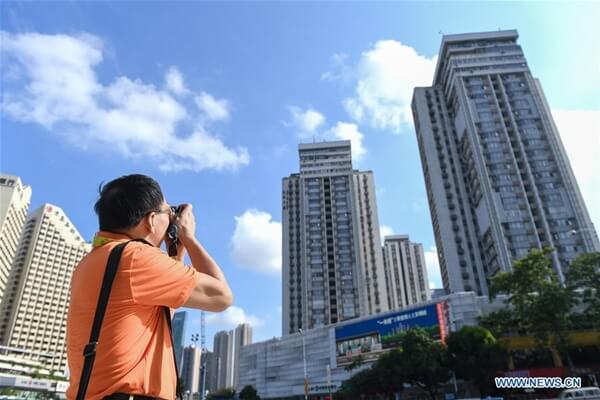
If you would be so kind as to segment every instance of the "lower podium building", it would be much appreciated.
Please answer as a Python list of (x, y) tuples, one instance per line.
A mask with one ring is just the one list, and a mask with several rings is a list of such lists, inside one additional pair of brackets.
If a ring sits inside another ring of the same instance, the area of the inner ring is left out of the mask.
[(408, 328), (419, 327), (426, 329), (435, 339), (444, 341), (448, 333), (467, 325), (475, 325), (478, 317), (504, 307), (502, 295), (491, 304), (486, 296), (478, 296), (472, 292), (460, 292), (407, 308), (364, 317), (248, 345), (241, 348), (240, 355), (239, 383), (236, 388), (238, 392), (246, 385), (252, 385), (262, 399), (278, 399), (293, 396), (303, 396), (305, 392), (305, 370), (307, 383), (306, 389), (312, 400), (318, 398), (323, 399), (338, 390), (343, 382), (351, 377), (358, 369), (351, 372), (344, 369), (360, 355), (363, 363), (361, 368), (369, 367), (382, 353), (396, 346), (397, 335)]

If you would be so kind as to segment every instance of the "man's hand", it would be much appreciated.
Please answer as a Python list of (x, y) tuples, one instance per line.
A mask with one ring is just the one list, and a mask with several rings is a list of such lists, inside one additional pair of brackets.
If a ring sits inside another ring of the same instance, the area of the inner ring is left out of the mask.
[(178, 231), (179, 239), (183, 245), (187, 247), (187, 243), (189, 243), (195, 239), (195, 231), (196, 227), (194, 215), (192, 211), (192, 205), (188, 203), (180, 205), (182, 210), (178, 216), (175, 221), (178, 227)]

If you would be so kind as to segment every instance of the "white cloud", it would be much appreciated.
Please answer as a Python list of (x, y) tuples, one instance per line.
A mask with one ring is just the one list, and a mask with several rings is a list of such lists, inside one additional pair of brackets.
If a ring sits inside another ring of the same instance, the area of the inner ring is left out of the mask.
[(358, 130), (358, 126), (356, 124), (344, 122), (337, 122), (337, 124), (325, 132), (324, 131), (323, 137), (327, 140), (350, 140), (351, 142), (352, 159), (357, 161), (363, 158), (366, 153), (366, 150), (363, 144), (364, 135)]
[(289, 109), (292, 115), (292, 123), (283, 122), (285, 126), (296, 128), (299, 140), (331, 141), (340, 140), (351, 140), (352, 155), (353, 161), (357, 161), (363, 158), (367, 152), (363, 144), (364, 135), (359, 130), (358, 125), (351, 123), (338, 121), (335, 125), (325, 130), (319, 130), (326, 120), (322, 113), (312, 108), (304, 110), (296, 106), (290, 106)]
[(218, 325), (222, 329), (227, 329), (234, 328), (243, 323), (249, 323), (254, 328), (263, 325), (264, 321), (256, 316), (248, 314), (241, 308), (236, 306), (231, 306), (223, 312), (217, 313), (207, 313), (206, 318), (206, 323), (209, 325)]
[(352, 79), (354, 74), (353, 69), (349, 67), (347, 63), (348, 55), (344, 53), (334, 53), (331, 58), (331, 70), (325, 72), (321, 75), (321, 79), (325, 81), (340, 81), (343, 83), (349, 83)]
[(173, 66), (169, 68), (165, 77), (165, 82), (166, 88), (175, 94), (180, 95), (187, 93), (188, 91), (184, 83), (184, 79), (180, 71), (175, 67)]
[[(151, 84), (121, 76), (115, 78), (113, 82), (105, 85), (98, 81), (95, 69), (103, 60), (103, 43), (99, 38), (84, 34), (76, 36), (29, 33), (16, 35), (1, 31), (1, 52), (4, 65), (11, 70), (18, 69), (20, 74), (3, 75), (4, 95), (2, 101), (3, 112), (17, 120), (39, 124), (61, 136), (71, 143), (86, 149), (92, 148), (102, 151), (115, 151), (125, 157), (147, 160), (163, 170), (176, 171), (180, 170), (227, 169), (236, 169), (249, 163), (249, 156), (246, 148), (229, 148), (218, 138), (207, 131), (201, 120), (201, 115), (197, 115), (171, 95), (176, 92), (184, 93), (185, 88), (181, 74), (175, 67), (170, 68), (165, 77), (167, 89), (162, 90)], [(188, 132), (178, 132), (185, 121), (193, 125)]]
[(414, 88), (418, 86), (427, 86), (431, 84), (437, 56), (430, 59), (417, 53), (413, 48), (393, 40), (382, 40), (375, 43), (374, 47), (362, 53), (361, 58), (356, 68), (357, 80), (355, 90), (355, 96), (344, 100), (344, 106), (351, 117), (361, 123), (366, 123), (373, 127), (381, 129), (390, 129), (397, 134), (403, 125), (412, 123), (410, 105)]
[(234, 233), (231, 239), (231, 255), (236, 264), (242, 267), (270, 274), (277, 274), (281, 272), (282, 254), (282, 231), (281, 222), (273, 221), (270, 214), (257, 210), (251, 209), (246, 211), (240, 216), (235, 216), (236, 224)]
[(292, 115), (292, 125), (296, 128), (301, 139), (310, 139), (317, 130), (325, 121), (325, 117), (318, 111), (312, 108), (309, 108), (305, 110), (295, 106), (290, 106), (289, 109)]
[(427, 268), (427, 272), (429, 280), (430, 289), (439, 288), (443, 287), (441, 276), (437, 251), (435, 246), (431, 246), (430, 249), (424, 252), (425, 257), (425, 261)]
[(201, 92), (195, 99), (196, 104), (200, 110), (204, 113), (207, 119), (211, 121), (226, 121), (230, 119), (229, 102), (225, 99), (216, 99), (211, 95), (205, 92)]
[(394, 234), (393, 228), (390, 227), (385, 225), (380, 225), (380, 232), (381, 242), (383, 245), (385, 237), (385, 236), (389, 236)]
[(596, 230), (600, 229), (600, 172), (600, 123), (600, 110), (575, 110), (553, 109), (552, 113), (581, 191)]

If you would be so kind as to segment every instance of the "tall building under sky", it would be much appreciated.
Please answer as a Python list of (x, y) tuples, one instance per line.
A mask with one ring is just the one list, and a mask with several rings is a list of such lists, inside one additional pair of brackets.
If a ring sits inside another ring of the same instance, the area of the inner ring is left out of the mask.
[(383, 254), (388, 299), (388, 303), (391, 310), (398, 309), (430, 300), (431, 296), (430, 294), (429, 283), (422, 244), (410, 242), (408, 235), (393, 235), (385, 237), (384, 241)]
[(175, 355), (177, 364), (180, 372), (182, 370), (183, 362), (183, 350), (186, 331), (187, 319), (187, 312), (185, 311), (175, 312), (172, 322), (173, 340), (175, 351)]
[(181, 366), (180, 379), (183, 384), (184, 392), (189, 391), (191, 394), (198, 393), (200, 389), (201, 369), (201, 348), (194, 345), (183, 348), (183, 361)]
[(414, 120), (444, 287), (451, 292), (474, 290), (481, 294), (488, 294), (489, 278), (501, 271), (511, 270), (512, 261), (526, 255), (529, 249), (547, 246), (556, 250), (552, 254), (553, 266), (561, 279), (573, 258), (579, 254), (599, 250), (599, 241), (583, 200), (539, 81), (532, 75), (514, 30), (450, 35), (443, 36), (432, 87), (415, 88), (412, 105)]
[(14, 257), (16, 253), (20, 238), (22, 229), (26, 219), (32, 193), (30, 186), (23, 186), (19, 177), (0, 173), (0, 304), (3, 299), (10, 272)]
[(215, 334), (214, 338), (213, 351), (214, 354), (213, 375), (217, 377), (215, 379), (216, 383), (215, 390), (219, 389), (233, 387), (233, 335), (227, 331), (220, 331)]
[(239, 380), (240, 370), (239, 372), (240, 352), (241, 348), (244, 346), (252, 343), (252, 328), (249, 323), (244, 323), (238, 325), (234, 331), (234, 362), (233, 360), (234, 368), (234, 373), (233, 386), (234, 388), (238, 386)]
[(85, 241), (62, 210), (54, 205), (44, 204), (28, 216), (24, 226), (19, 247), (11, 271), (5, 295), (0, 308), (1, 323), (0, 328), (0, 344), (37, 353), (31, 357), (38, 357), (49, 370), (63, 374), (66, 369), (66, 319), (69, 303), (70, 283), (73, 270), (79, 262), (91, 249), (91, 245)]
[(283, 179), (282, 213), (283, 243), (283, 289), (282, 335), (294, 333), (300, 328), (307, 329), (388, 310), (373, 172), (353, 170), (350, 141), (333, 141), (299, 145), (300, 171)]

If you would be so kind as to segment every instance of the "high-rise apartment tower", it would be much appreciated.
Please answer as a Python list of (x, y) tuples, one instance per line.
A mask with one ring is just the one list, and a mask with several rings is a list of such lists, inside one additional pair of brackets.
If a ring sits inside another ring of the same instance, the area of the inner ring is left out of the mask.
[(31, 188), (23, 185), (19, 177), (0, 173), (0, 303), (4, 295), (10, 272), (19, 242), (23, 226), (26, 219), (31, 197)]
[(414, 243), (410, 241), (408, 235), (391, 235), (385, 237), (383, 251), (386, 282), (388, 297), (388, 303), (391, 310), (398, 309), (430, 300), (431, 298), (423, 247), (421, 243)]
[(299, 145), (300, 171), (283, 179), (282, 213), (283, 227), (283, 296), (282, 331), (284, 335), (311, 328), (388, 310), (373, 172), (353, 170), (350, 141), (335, 141)]
[(0, 308), (0, 341), (2, 345), (33, 351), (48, 369), (64, 375), (67, 366), (66, 353), (66, 319), (69, 305), (71, 276), (76, 265), (91, 249), (91, 245), (84, 240), (62, 209), (53, 205), (45, 204), (28, 216), (24, 226), (16, 256), (13, 263), (4, 299)]
[(562, 281), (570, 262), (578, 255), (600, 249), (597, 235), (589, 216), (539, 81), (532, 75), (514, 29), (503, 31), (449, 35), (443, 36), (432, 87), (415, 88), (412, 108), (444, 288), (450, 292), (473, 290), (484, 295), (488, 293), (489, 279), (500, 271), (510, 270), (513, 260), (521, 258), (532, 248), (551, 247), (553, 267)]

